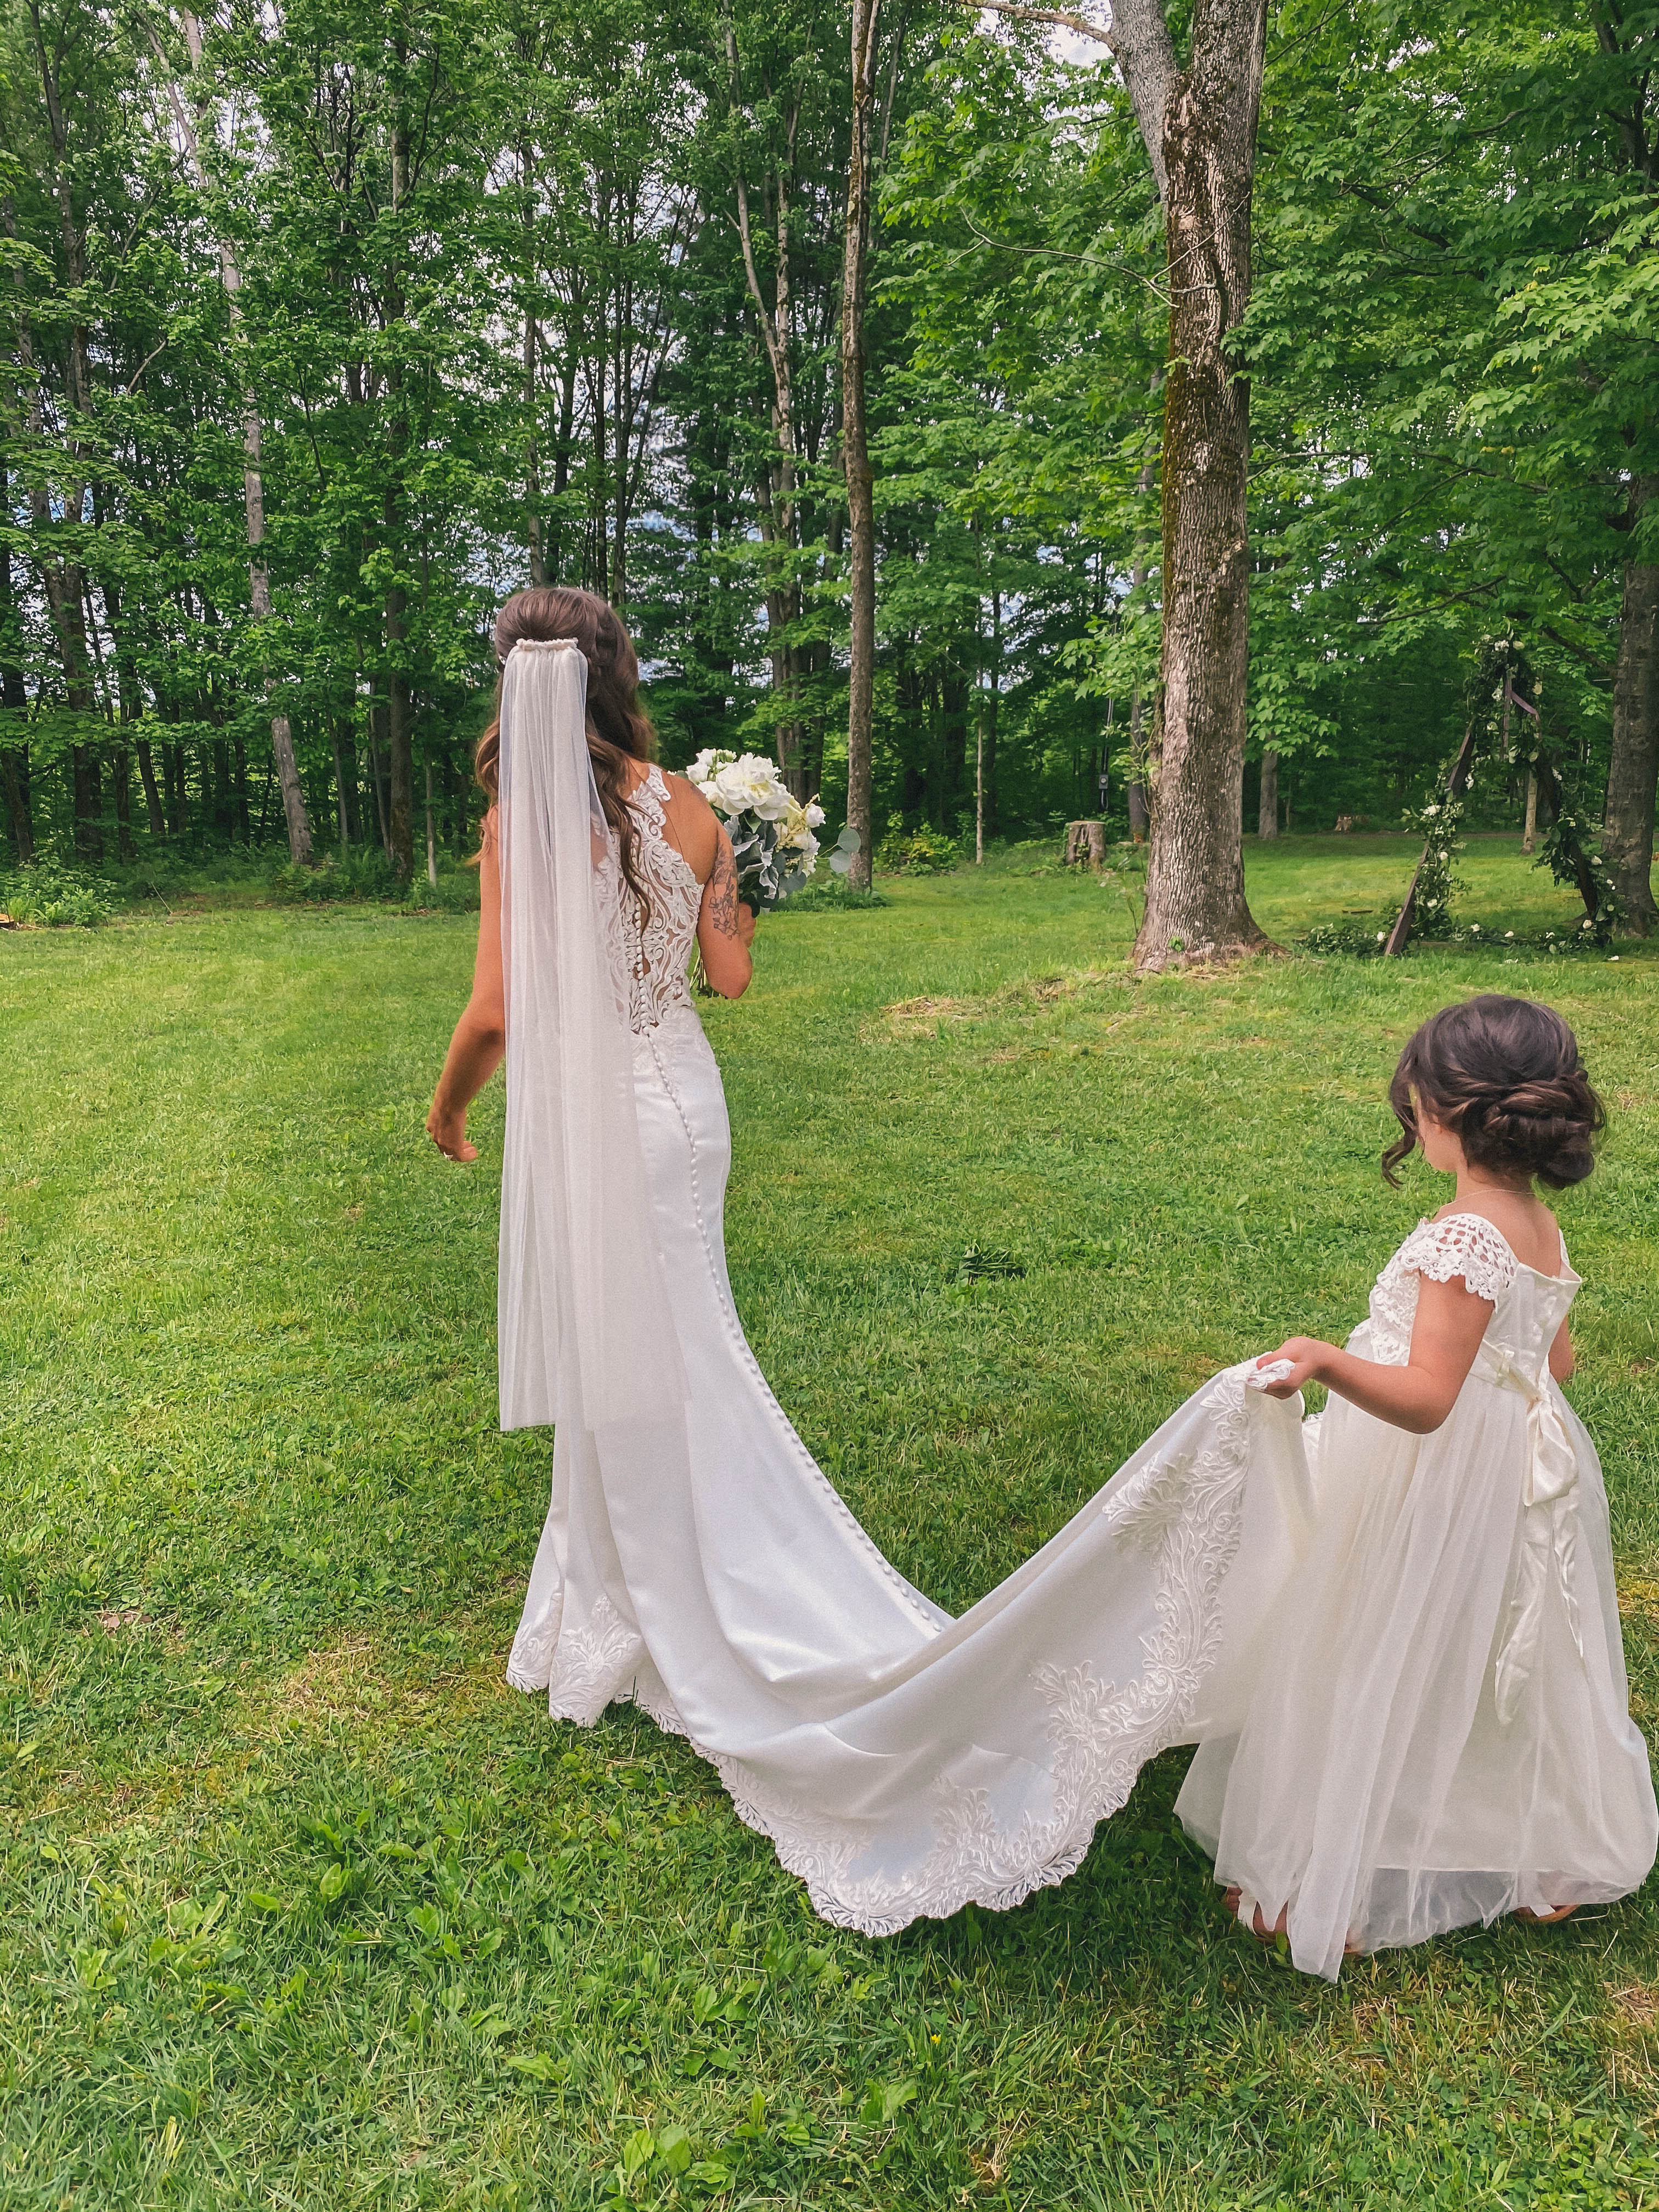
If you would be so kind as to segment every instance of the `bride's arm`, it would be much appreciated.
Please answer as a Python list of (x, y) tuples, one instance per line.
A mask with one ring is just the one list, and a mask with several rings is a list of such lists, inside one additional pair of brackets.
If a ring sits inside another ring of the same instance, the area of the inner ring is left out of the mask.
[(428, 1134), (444, 1154), (458, 1161), (471, 1161), (477, 1155), (465, 1130), (467, 1109), (502, 1060), (506, 1037), (501, 953), (500, 878), (493, 820), (486, 823), (480, 870), (480, 924), (472, 994), (456, 1026), (426, 1124)]
[(718, 825), (714, 866), (704, 888), (697, 928), (697, 939), (706, 976), (714, 991), (732, 1000), (742, 996), (752, 978), (750, 948), (755, 931), (755, 916), (749, 906), (738, 899), (735, 866), (730, 838), (723, 825)]

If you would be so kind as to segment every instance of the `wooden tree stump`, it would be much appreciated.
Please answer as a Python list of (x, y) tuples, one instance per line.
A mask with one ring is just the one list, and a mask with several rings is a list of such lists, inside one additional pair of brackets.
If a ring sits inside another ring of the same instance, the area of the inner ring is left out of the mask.
[(1105, 825), (1101, 820), (1082, 820), (1067, 823), (1063, 862), (1067, 866), (1088, 864), (1097, 871), (1104, 866), (1106, 847)]

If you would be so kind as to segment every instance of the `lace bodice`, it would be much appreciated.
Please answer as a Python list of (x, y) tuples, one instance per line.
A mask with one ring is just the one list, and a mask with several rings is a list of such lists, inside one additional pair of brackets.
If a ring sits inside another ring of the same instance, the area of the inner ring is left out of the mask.
[(687, 861), (669, 840), (665, 831), (666, 784), (654, 764), (629, 799), (636, 823), (635, 866), (650, 899), (650, 916), (641, 924), (635, 900), (617, 872), (615, 878), (617, 897), (608, 920), (617, 957), (629, 979), (629, 1025), (635, 1035), (646, 1034), (676, 1010), (693, 1011), (687, 975), (703, 892)]
[(1495, 1310), (1486, 1336), (1529, 1372), (1540, 1368), (1580, 1283), (1562, 1248), (1562, 1273), (1545, 1275), (1520, 1261), (1502, 1233), (1481, 1216), (1459, 1212), (1437, 1221), (1421, 1221), (1388, 1261), (1374, 1285), (1370, 1300), (1370, 1357), (1383, 1364), (1404, 1364), (1408, 1356), (1420, 1280), (1425, 1277), (1441, 1282), (1461, 1277), (1473, 1294), (1492, 1301)]

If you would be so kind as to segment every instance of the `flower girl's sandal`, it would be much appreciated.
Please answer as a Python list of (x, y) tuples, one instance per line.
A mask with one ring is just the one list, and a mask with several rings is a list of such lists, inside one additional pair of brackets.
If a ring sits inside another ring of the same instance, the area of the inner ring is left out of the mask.
[(1513, 1917), (1518, 1920), (1532, 1925), (1544, 1926), (1556, 1924), (1571, 1917), (1579, 1909), (1577, 1904), (1571, 1904), (1545, 1912), (1536, 1912), (1528, 1908), (1516, 1908)]
[[(1288, 1933), (1284, 1924), (1270, 1929), (1264, 1924), (1260, 1905), (1255, 1899), (1245, 1898), (1240, 1887), (1231, 1885), (1223, 1891), (1223, 1902), (1229, 1914), (1250, 1933), (1264, 1942), (1273, 1943)], [(1287, 1909), (1280, 1917), (1281, 1923), (1287, 1921)]]
[[(1264, 1924), (1260, 1906), (1254, 1899), (1249, 1900), (1249, 1911), (1245, 1910), (1245, 1900), (1241, 1889), (1235, 1886), (1224, 1890), (1223, 1901), (1230, 1914), (1261, 1942), (1276, 1944), (1283, 1938), (1288, 1941), (1288, 1907), (1280, 1916), (1281, 1925), (1270, 1929)], [(1344, 1944), (1344, 1957), (1364, 1956), (1362, 1946), (1350, 1939)]]

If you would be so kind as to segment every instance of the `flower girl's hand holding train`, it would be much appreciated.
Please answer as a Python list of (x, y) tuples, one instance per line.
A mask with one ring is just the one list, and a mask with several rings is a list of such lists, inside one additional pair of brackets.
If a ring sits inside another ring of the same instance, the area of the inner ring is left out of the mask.
[(1258, 1369), (1289, 1361), (1289, 1375), (1261, 1386), (1268, 1396), (1288, 1398), (1310, 1382), (1321, 1383), (1376, 1418), (1413, 1434), (1427, 1435), (1442, 1427), (1471, 1370), (1495, 1303), (1474, 1294), (1456, 1278), (1446, 1282), (1424, 1281), (1419, 1291), (1407, 1364), (1382, 1364), (1316, 1339), (1293, 1337), (1257, 1362)]

